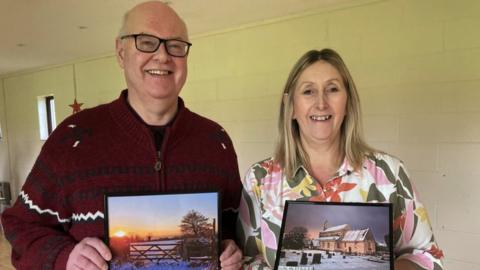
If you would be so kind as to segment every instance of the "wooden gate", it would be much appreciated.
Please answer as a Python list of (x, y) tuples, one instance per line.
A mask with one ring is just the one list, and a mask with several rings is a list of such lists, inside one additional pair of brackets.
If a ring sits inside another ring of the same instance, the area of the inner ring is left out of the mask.
[(162, 260), (172, 259), (176, 262), (180, 261), (181, 259), (179, 252), (179, 247), (182, 243), (181, 239), (171, 244), (172, 241), (170, 239), (169, 243), (160, 241), (156, 242), (144, 242), (130, 243), (129, 256), (130, 261), (143, 261), (147, 260), (152, 262), (157, 263)]

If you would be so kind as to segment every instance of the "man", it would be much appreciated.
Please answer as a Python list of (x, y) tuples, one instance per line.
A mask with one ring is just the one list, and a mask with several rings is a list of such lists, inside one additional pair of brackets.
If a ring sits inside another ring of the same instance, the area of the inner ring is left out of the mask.
[(241, 187), (236, 157), (231, 140), (218, 124), (189, 111), (178, 96), (187, 76), (187, 57), (190, 45), (185, 24), (171, 8), (160, 2), (152, 1), (140, 4), (126, 13), (120, 35), (116, 41), (116, 53), (118, 61), (124, 72), (128, 90), (123, 91), (120, 98), (111, 103), (85, 110), (66, 119), (47, 140), (14, 206), (3, 213), (2, 220), (6, 237), (12, 245), (12, 262), (17, 269), (107, 269), (107, 262), (113, 255), (101, 239), (104, 235), (103, 196), (106, 192), (178, 192), (220, 189), (223, 195), (222, 205), (223, 240), (223, 251), (220, 257), (222, 269), (237, 269), (241, 267), (241, 252), (233, 241), (235, 218), (233, 211), (238, 205)]

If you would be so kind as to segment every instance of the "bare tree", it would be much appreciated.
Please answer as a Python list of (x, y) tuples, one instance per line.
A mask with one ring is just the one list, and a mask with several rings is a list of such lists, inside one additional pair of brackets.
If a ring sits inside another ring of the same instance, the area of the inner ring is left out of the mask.
[(292, 249), (301, 249), (305, 247), (305, 241), (307, 237), (308, 230), (304, 227), (300, 226), (296, 226), (298, 227), (295, 227), (287, 233), (285, 235), (283, 241), (283, 245), (285, 248)]
[(210, 232), (212, 225), (208, 223), (208, 218), (203, 215), (197, 211), (191, 210), (182, 218), (180, 226), (182, 233), (186, 236), (204, 236)]

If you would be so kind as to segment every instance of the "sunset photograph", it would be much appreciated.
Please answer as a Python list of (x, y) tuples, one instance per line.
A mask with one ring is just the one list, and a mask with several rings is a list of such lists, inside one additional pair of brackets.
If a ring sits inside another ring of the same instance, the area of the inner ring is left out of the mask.
[(206, 192), (202, 193), (156, 194), (126, 195), (106, 195), (106, 233), (108, 237), (107, 241), (113, 255), (109, 269), (118, 270), (134, 269), (139, 270), (184, 269), (196, 270), (207, 269), (216, 269), (218, 264), (218, 233), (219, 201), (217, 192)]

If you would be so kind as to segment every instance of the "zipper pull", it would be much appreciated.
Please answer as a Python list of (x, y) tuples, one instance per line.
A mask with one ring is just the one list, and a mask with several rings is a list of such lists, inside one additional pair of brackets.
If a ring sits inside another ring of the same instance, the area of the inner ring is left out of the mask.
[(154, 170), (157, 171), (157, 172), (161, 170), (162, 165), (160, 157), (161, 157), (161, 151), (158, 151), (157, 154), (157, 160), (154, 166)]
[(155, 171), (157, 171), (157, 172), (161, 170), (161, 165), (162, 167), (161, 162), (162, 161), (157, 161), (154, 166)]

